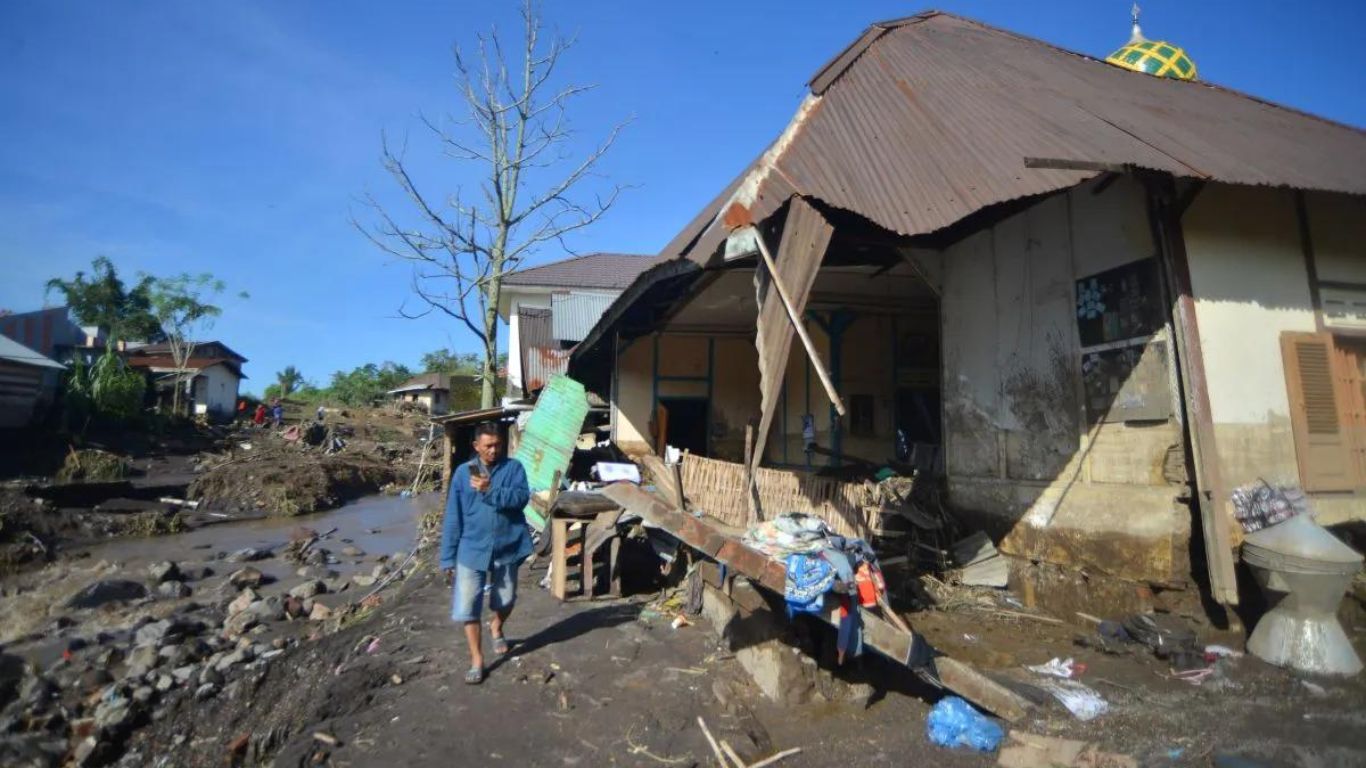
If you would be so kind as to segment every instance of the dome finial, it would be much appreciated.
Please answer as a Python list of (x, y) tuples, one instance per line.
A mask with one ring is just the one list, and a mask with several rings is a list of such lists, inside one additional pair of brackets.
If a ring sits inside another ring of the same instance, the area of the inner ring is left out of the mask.
[(1131, 10), (1132, 26), (1131, 37), (1129, 43), (1132, 44), (1142, 42), (1146, 39), (1142, 34), (1139, 22), (1139, 17), (1142, 10), (1136, 1), (1132, 6)]

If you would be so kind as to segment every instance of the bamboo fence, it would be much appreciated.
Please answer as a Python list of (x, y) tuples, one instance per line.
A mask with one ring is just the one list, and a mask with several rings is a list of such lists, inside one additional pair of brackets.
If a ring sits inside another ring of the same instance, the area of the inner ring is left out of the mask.
[[(767, 520), (789, 512), (801, 512), (822, 518), (836, 534), (867, 539), (880, 508), (865, 484), (844, 482), (804, 472), (765, 468), (758, 468), (755, 475), (759, 501), (759, 521)], [(683, 493), (690, 507), (731, 526), (745, 528), (751, 523), (745, 483), (745, 467), (741, 464), (685, 454), (681, 470)]]

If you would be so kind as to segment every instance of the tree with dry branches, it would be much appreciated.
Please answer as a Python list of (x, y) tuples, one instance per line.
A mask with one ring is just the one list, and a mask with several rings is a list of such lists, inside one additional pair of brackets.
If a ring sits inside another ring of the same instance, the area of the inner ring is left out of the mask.
[(460, 188), (442, 201), (418, 189), (401, 145), (397, 150), (382, 136), (382, 163), (415, 209), (402, 220), (368, 194), (363, 200), (374, 216), (370, 224), (352, 221), (367, 239), (386, 254), (412, 264), (412, 292), (420, 308), (399, 307), (401, 316), (415, 318), (438, 312), (458, 321), (481, 342), (481, 407), (494, 406), (497, 369), (498, 305), (504, 276), (543, 246), (554, 242), (569, 251), (564, 237), (598, 222), (614, 204), (623, 188), (616, 184), (593, 190), (597, 165), (613, 145), (625, 123), (619, 123), (586, 153), (576, 156), (570, 146), (574, 135), (567, 119), (569, 104), (593, 86), (556, 84), (553, 79), (561, 58), (575, 42), (554, 33), (543, 41), (539, 8), (530, 0), (521, 5), (522, 45), (511, 65), (497, 30), (477, 36), (477, 56), (473, 60), (455, 48), (456, 81), (462, 115), (438, 120), (421, 117), (421, 124), (434, 135), (446, 157), (478, 168), (478, 193)]

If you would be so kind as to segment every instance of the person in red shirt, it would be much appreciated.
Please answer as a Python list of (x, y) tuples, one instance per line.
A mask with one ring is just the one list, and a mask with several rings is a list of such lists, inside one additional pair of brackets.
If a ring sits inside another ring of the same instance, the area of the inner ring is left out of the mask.
[(254, 413), (253, 422), (257, 427), (263, 426), (266, 418), (266, 408), (264, 403), (259, 403)]

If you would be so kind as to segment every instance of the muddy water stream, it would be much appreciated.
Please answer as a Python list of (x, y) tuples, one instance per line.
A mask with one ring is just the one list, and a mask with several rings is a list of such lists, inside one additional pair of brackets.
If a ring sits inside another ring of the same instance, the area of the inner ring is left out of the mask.
[[(440, 493), (416, 497), (370, 496), (327, 512), (288, 518), (269, 518), (204, 526), (184, 533), (152, 537), (115, 539), (67, 551), (55, 564), (0, 582), (0, 642), (9, 642), (39, 630), (61, 615), (69, 614), (65, 601), (92, 582), (111, 578), (147, 581), (149, 564), (169, 559), (184, 567), (208, 566), (214, 572), (212, 577), (190, 584), (194, 591), (189, 600), (213, 602), (219, 585), (229, 573), (248, 564), (226, 562), (224, 557), (244, 548), (271, 549), (276, 556), (250, 563), (272, 579), (258, 591), (265, 595), (282, 594), (302, 580), (296, 573), (298, 566), (281, 556), (293, 530), (303, 525), (321, 534), (333, 528), (338, 529), (319, 544), (337, 560), (327, 566), (345, 578), (358, 573), (369, 574), (383, 558), (413, 549), (420, 515), (441, 503)], [(123, 611), (94, 611), (85, 617), (86, 631), (124, 623), (127, 618)], [(349, 546), (360, 554), (343, 554)]]

